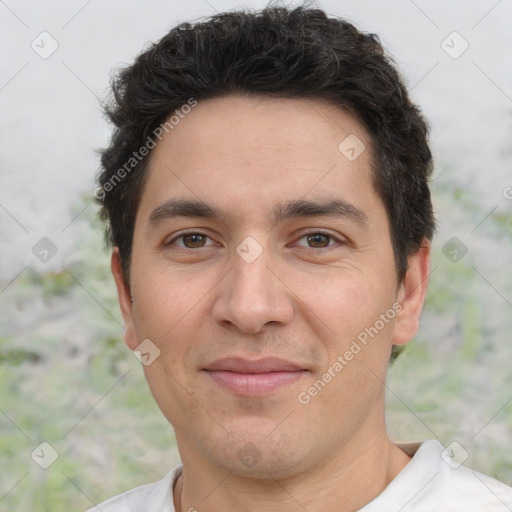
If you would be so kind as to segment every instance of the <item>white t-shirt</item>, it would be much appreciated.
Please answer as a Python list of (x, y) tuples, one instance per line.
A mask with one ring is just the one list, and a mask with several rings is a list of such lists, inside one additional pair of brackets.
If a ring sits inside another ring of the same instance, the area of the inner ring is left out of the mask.
[[(462, 465), (458, 466), (453, 460), (441, 457), (445, 448), (436, 440), (429, 440), (422, 443), (398, 444), (404, 451), (412, 456), (411, 460), (381, 494), (361, 509), (359, 512), (512, 512), (512, 488), (496, 480), (468, 468)], [(172, 470), (160, 481), (138, 487), (108, 500), (86, 512), (174, 512), (172, 489), (183, 468), (180, 464)]]

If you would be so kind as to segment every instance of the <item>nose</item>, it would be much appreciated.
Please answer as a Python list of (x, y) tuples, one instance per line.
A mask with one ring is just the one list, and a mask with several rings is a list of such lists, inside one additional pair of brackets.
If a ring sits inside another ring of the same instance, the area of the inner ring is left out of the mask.
[(255, 334), (261, 331), (270, 324), (279, 325), (286, 325), (291, 321), (294, 311), (292, 298), (293, 294), (279, 275), (277, 267), (273, 269), (271, 260), (268, 256), (268, 248), (254, 261), (249, 262), (235, 253), (233, 257), (233, 268), (219, 284), (220, 288), (213, 309), (213, 316), (216, 322), (225, 327), (236, 327), (240, 332)]

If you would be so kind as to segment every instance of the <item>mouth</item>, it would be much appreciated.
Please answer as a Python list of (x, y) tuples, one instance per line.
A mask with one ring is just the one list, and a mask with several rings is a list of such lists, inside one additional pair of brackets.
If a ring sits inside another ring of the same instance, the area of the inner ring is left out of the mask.
[(218, 385), (234, 394), (244, 396), (260, 396), (272, 393), (300, 379), (308, 370), (294, 363), (276, 358), (267, 358), (256, 360), (251, 360), (240, 358), (225, 358), (208, 365), (203, 371)]

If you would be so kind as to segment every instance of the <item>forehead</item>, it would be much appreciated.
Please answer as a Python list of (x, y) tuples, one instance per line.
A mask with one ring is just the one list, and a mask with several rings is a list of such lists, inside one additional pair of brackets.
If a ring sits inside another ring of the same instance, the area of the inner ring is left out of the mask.
[[(171, 130), (164, 134), (162, 141), (153, 152), (153, 159), (159, 155), (165, 148), (178, 150), (184, 142), (188, 148), (194, 146), (202, 152), (187, 153), (176, 151), (175, 157), (185, 157), (189, 163), (193, 163), (196, 157), (201, 158), (205, 152), (225, 156), (227, 151), (231, 157), (251, 156), (256, 159), (268, 157), (270, 152), (283, 157), (287, 154), (306, 163), (313, 161), (321, 165), (326, 162), (332, 164), (340, 151), (350, 161), (356, 160), (362, 149), (370, 149), (370, 138), (366, 130), (356, 117), (348, 111), (325, 100), (312, 99), (274, 98), (247, 96), (227, 96), (199, 101), (197, 106), (186, 115), (170, 116), (175, 124)], [(369, 155), (369, 150), (362, 154), (364, 161)], [(346, 152), (352, 146), (356, 153)], [(340, 146), (348, 138), (347, 144)], [(259, 153), (264, 148), (266, 153)]]
[(286, 201), (295, 201), (306, 198), (339, 199), (352, 203), (356, 202), (361, 211), (377, 198), (371, 180), (371, 140), (363, 125), (349, 112), (323, 100), (268, 98), (252, 96), (229, 96), (201, 101), (163, 137), (151, 154), (140, 209), (147, 220), (153, 208), (173, 197), (180, 196), (215, 204), (225, 210), (262, 212)]

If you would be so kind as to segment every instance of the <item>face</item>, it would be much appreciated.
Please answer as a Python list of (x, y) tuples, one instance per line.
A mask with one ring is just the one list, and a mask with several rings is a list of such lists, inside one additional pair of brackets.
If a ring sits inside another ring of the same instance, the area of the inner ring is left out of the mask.
[(383, 413), (385, 375), (392, 344), (406, 343), (415, 333), (424, 294), (428, 255), (422, 250), (410, 259), (410, 269), (403, 283), (398, 284), (386, 210), (371, 181), (371, 142), (365, 129), (350, 113), (318, 100), (265, 99), (253, 97), (227, 97), (200, 102), (153, 150), (136, 219), (130, 275), (131, 291), (124, 286), (117, 253), (111, 262), (126, 324), (125, 339), (131, 350), (148, 338), (161, 353), (144, 370), (152, 393), (161, 410), (174, 427), (182, 460), (257, 477), (284, 477), (320, 465), (355, 441), (365, 442), (385, 432)]

